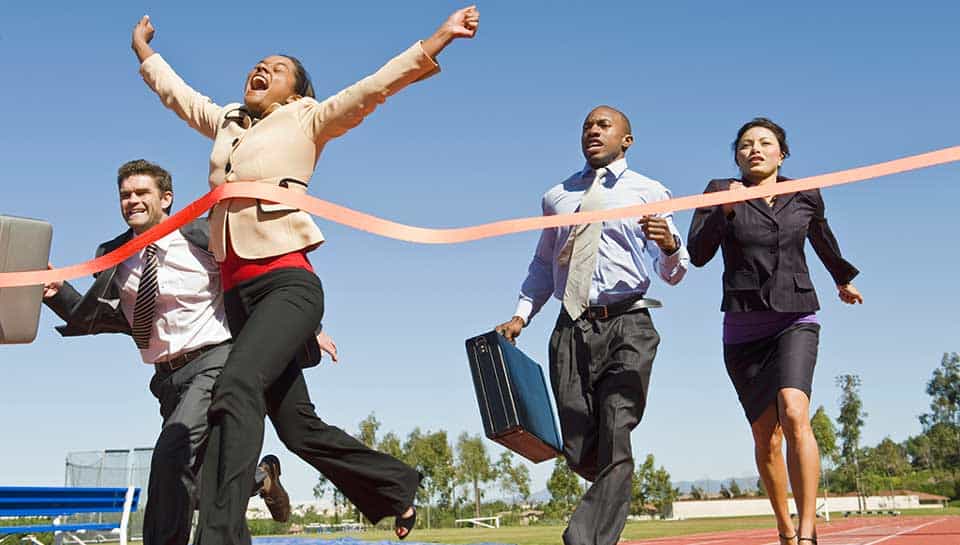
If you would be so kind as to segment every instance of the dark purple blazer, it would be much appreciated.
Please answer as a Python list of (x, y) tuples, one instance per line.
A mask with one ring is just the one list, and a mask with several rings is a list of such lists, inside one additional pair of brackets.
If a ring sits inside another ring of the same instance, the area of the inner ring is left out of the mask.
[[(718, 248), (722, 248), (724, 262), (722, 311), (748, 311), (771, 310), (783, 312), (812, 312), (819, 309), (819, 303), (809, 273), (804, 251), (805, 240), (809, 240), (816, 253), (838, 285), (849, 283), (860, 272), (842, 257), (840, 249), (824, 215), (824, 202), (818, 189), (778, 195), (772, 208), (761, 198), (736, 204), (730, 216), (724, 214), (721, 206), (696, 209), (687, 240), (691, 263), (700, 268), (712, 259)], [(713, 179), (708, 184), (705, 193), (727, 190), (734, 179)], [(780, 177), (777, 182), (788, 180)]]

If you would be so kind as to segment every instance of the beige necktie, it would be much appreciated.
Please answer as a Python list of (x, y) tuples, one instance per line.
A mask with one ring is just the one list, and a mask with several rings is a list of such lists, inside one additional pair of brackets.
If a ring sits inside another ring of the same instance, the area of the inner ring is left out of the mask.
[[(558, 259), (563, 259), (565, 252), (570, 251), (568, 274), (563, 299), (563, 306), (571, 317), (575, 320), (581, 316), (588, 306), (589, 294), (593, 273), (596, 267), (597, 253), (603, 222), (582, 224), (575, 227)], [(607, 172), (606, 168), (596, 169), (596, 175), (591, 185), (584, 194), (579, 211), (585, 212), (603, 208), (603, 181)]]

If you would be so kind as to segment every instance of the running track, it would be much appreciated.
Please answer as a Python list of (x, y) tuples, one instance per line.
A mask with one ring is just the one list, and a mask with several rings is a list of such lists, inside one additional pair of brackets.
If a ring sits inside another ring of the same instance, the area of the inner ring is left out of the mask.
[[(960, 545), (960, 516), (948, 517), (909, 517), (849, 519), (827, 524), (821, 524), (818, 530), (820, 545)], [(778, 545), (774, 529), (754, 530), (711, 533), (636, 541), (623, 541), (619, 545)], [(806, 545), (810, 542), (801, 542)]]

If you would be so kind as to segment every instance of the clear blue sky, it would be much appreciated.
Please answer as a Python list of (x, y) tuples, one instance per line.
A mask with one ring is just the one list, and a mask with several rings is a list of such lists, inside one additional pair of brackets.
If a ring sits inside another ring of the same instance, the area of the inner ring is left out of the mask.
[[(700, 192), (710, 178), (736, 174), (728, 145), (740, 123), (761, 114), (786, 126), (793, 151), (783, 173), (798, 178), (960, 144), (958, 5), (953, 2), (575, 2), (481, 2), (482, 22), (477, 40), (456, 42), (441, 55), (442, 74), (399, 93), (355, 130), (326, 147), (311, 186), (312, 195), (395, 220), (425, 226), (460, 226), (539, 213), (541, 193), (583, 165), (578, 138), (582, 118), (597, 103), (616, 105), (632, 118), (636, 142), (628, 156), (631, 168), (663, 182), (678, 196)], [(435, 28), (460, 2), (304, 2), (247, 4), (239, 2), (10, 3), (0, 18), (0, 62), (5, 76), (0, 154), (0, 213), (49, 219), (55, 226), (52, 260), (63, 265), (88, 259), (98, 243), (123, 231), (114, 178), (118, 165), (142, 156), (172, 171), (179, 206), (205, 193), (209, 143), (160, 105), (141, 81), (129, 44), (131, 28), (147, 12), (157, 27), (156, 47), (190, 84), (222, 104), (240, 99), (245, 72), (260, 58), (279, 51), (298, 55), (312, 73), (318, 94), (327, 96), (360, 78)], [(462, 341), (510, 317), (538, 234), (534, 232), (456, 246), (420, 246), (382, 239), (319, 221), (329, 242), (311, 256), (327, 292), (326, 326), (341, 348), (342, 364), (309, 370), (308, 381), (319, 415), (351, 431), (372, 410), (388, 429), (405, 436), (413, 427), (482, 433)], [(867, 299), (863, 307), (841, 306), (823, 268), (810, 251), (812, 273), (822, 301), (822, 340), (812, 402), (837, 414), (836, 374), (861, 374), (866, 418), (865, 443), (915, 434), (929, 400), (922, 390), (943, 352), (960, 350), (956, 243), (960, 166), (956, 164), (825, 191), (828, 216), (848, 258), (863, 271), (856, 283)], [(0, 347), (0, 431), (0, 484), (59, 484), (66, 451), (153, 445), (160, 423), (157, 404), (146, 388), (151, 374), (127, 338), (105, 336), (65, 340), (52, 330), (57, 318), (45, 310), (35, 344)], [(637, 457), (652, 452), (677, 480), (755, 475), (749, 430), (721, 362), (720, 265), (717, 260), (673, 288), (656, 281), (650, 294), (666, 302), (653, 316), (663, 340), (655, 365), (647, 413), (632, 439)], [(315, 472), (283, 449), (270, 430), (264, 448), (281, 454), (289, 488), (296, 499), (309, 499)], [(552, 301), (519, 339), (521, 348), (541, 362), (559, 305)], [(534, 489), (542, 488), (550, 466), (534, 467)], [(691, 213), (679, 213), (676, 221), (685, 233)]]

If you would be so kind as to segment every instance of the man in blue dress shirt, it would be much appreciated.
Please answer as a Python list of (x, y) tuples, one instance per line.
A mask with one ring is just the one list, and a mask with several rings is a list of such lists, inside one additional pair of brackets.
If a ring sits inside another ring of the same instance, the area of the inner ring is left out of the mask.
[[(661, 304), (645, 297), (651, 282), (644, 255), (658, 275), (671, 286), (680, 282), (689, 266), (689, 257), (670, 214), (600, 222), (570, 227), (548, 228), (542, 232), (512, 319), (495, 328), (512, 342), (552, 295), (563, 304), (550, 340), (549, 353), (550, 376), (564, 440), (564, 455), (570, 467), (593, 484), (580, 501), (563, 535), (564, 545), (614, 545), (620, 537), (628, 514), (631, 496), (631, 481), (634, 465), (629, 435), (643, 416), (652, 365), (660, 339), (647, 310)], [(619, 207), (670, 199), (670, 192), (660, 183), (628, 169), (625, 154), (633, 142), (629, 120), (621, 111), (608, 106), (599, 106), (590, 112), (583, 125), (580, 143), (588, 165), (545, 193), (542, 202), (544, 216)]]

